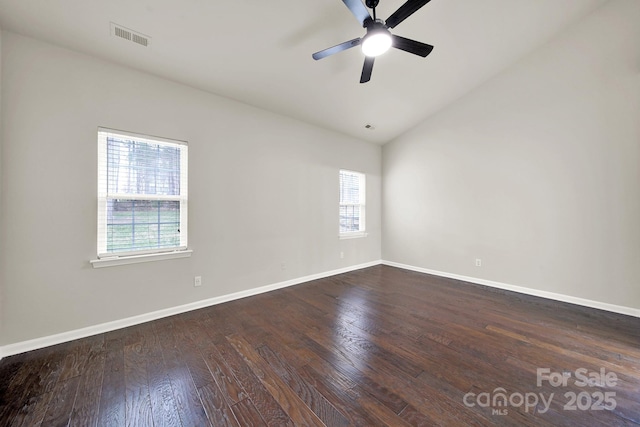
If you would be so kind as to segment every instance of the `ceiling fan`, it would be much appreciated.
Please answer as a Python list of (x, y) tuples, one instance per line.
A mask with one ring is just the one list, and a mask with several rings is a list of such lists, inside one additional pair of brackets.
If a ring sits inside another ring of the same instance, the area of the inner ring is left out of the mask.
[(366, 57), (361, 75), (360, 84), (370, 81), (375, 57), (380, 55), (392, 47), (420, 56), (425, 57), (431, 53), (433, 46), (391, 34), (389, 30), (395, 27), (422, 7), (431, 0), (408, 0), (385, 21), (376, 17), (376, 8), (380, 0), (365, 0), (367, 7), (373, 10), (373, 18), (361, 0), (342, 0), (351, 12), (367, 31), (365, 37), (353, 39), (315, 53), (311, 56), (316, 60), (320, 59), (362, 44), (362, 50)]

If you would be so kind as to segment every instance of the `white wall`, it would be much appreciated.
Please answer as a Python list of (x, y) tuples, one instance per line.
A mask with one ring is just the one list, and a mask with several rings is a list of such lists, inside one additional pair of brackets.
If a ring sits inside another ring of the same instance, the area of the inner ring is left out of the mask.
[[(381, 148), (376, 146), (210, 94), (5, 31), (2, 42), (3, 159), (1, 165), (5, 180), (2, 202), (4, 236), (0, 245), (3, 267), (1, 278), (5, 291), (4, 316), (0, 345), (41, 337), (270, 284), (380, 259), (380, 228)], [(189, 141), (189, 246), (195, 251), (191, 258), (99, 269), (92, 269), (88, 261), (96, 257), (97, 126), (101, 126)], [(367, 173), (367, 239), (338, 240), (338, 170), (343, 167)], [(203, 287), (193, 288), (193, 276), (202, 275)]]
[[(482, 279), (628, 307), (640, 308), (640, 2), (636, 0), (614, 0), (554, 40), (437, 115), (383, 148), (383, 259), (422, 268)], [(482, 258), (482, 268), (474, 267), (475, 258)]]

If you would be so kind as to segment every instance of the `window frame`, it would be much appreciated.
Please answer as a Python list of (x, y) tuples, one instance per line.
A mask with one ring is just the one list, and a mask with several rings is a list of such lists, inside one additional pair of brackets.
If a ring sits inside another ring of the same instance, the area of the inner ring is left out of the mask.
[[(366, 174), (361, 172), (345, 169), (339, 169), (339, 196), (338, 219), (338, 227), (340, 239), (358, 238), (367, 236), (366, 227)], [(359, 204), (349, 203), (344, 203), (342, 195), (342, 178), (343, 174), (350, 174), (358, 177), (358, 180)], [(357, 231), (341, 231), (341, 211), (344, 206), (349, 206), (358, 207), (359, 211), (359, 222)]]
[[(97, 260), (90, 261), (95, 267), (119, 264), (113, 259), (122, 259), (127, 262), (120, 262), (124, 264), (135, 262), (151, 261), (168, 258), (189, 256), (191, 252), (188, 248), (188, 145), (187, 141), (182, 141), (101, 127), (98, 127), (98, 207), (97, 230)], [(108, 193), (108, 165), (107, 140), (111, 137), (117, 137), (143, 143), (173, 147), (180, 149), (180, 195), (164, 195), (121, 193)], [(108, 233), (107, 218), (108, 200), (125, 200), (178, 201), (180, 206), (180, 237), (180, 241), (177, 246), (152, 248), (137, 250), (111, 252), (107, 250)]]

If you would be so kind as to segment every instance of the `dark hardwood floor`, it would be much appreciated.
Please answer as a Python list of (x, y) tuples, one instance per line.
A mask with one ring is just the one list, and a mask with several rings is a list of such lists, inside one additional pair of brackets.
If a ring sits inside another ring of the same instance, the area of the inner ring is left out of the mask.
[[(3, 359), (0, 363), (0, 426), (210, 426), (323, 426), (545, 425), (608, 426), (640, 424), (640, 319), (517, 294), (384, 266), (377, 266), (220, 305)], [(589, 377), (594, 381), (586, 385), (582, 377)]]

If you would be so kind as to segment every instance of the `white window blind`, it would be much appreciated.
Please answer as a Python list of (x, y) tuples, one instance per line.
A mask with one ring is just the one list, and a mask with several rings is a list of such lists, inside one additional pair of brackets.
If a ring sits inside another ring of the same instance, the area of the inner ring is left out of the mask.
[(187, 249), (188, 147), (185, 142), (153, 137), (103, 128), (98, 128), (98, 257), (125, 256)]
[(340, 170), (340, 195), (339, 218), (339, 233), (342, 235), (353, 233), (364, 233), (365, 229), (365, 175), (361, 173), (345, 170)]

